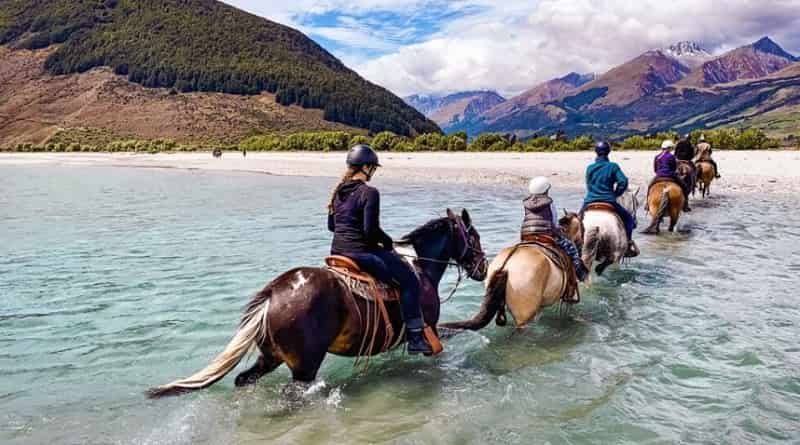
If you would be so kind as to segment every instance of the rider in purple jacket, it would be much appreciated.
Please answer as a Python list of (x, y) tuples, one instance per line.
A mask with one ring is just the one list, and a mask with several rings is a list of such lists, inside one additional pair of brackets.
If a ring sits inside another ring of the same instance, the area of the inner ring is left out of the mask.
[[(685, 200), (684, 203), (684, 211), (687, 212), (691, 211), (688, 203), (689, 199), (689, 193), (688, 186), (677, 174), (677, 159), (671, 152), (674, 147), (673, 141), (669, 140), (665, 140), (662, 144), (662, 151), (655, 157), (653, 166), (656, 178), (669, 178), (679, 185), (683, 192)], [(655, 179), (650, 185), (651, 186), (655, 183)]]

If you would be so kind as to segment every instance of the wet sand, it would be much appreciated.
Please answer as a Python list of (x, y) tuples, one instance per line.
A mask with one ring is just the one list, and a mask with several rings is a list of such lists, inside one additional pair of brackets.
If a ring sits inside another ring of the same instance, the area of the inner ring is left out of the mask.
[[(379, 173), (381, 179), (417, 182), (442, 182), (449, 183), (522, 185), (532, 176), (545, 175), (550, 177), (556, 187), (583, 187), (585, 166), (595, 158), (591, 152), (567, 153), (381, 153), (381, 161), (384, 167)], [(278, 175), (328, 177), (338, 177), (343, 171), (344, 153), (322, 153), (250, 152), (245, 158), (238, 152), (227, 152), (219, 159), (214, 159), (209, 152), (190, 153), (139, 154), (135, 153), (0, 153), (0, 166), (31, 164), (75, 165), (189, 169), (249, 172)], [(712, 191), (751, 193), (795, 193), (800, 191), (800, 151), (716, 151), (715, 155), (723, 177), (712, 185)], [(656, 152), (637, 152), (612, 152), (612, 160), (619, 163), (630, 179), (633, 187), (646, 185), (652, 175), (652, 160)]]

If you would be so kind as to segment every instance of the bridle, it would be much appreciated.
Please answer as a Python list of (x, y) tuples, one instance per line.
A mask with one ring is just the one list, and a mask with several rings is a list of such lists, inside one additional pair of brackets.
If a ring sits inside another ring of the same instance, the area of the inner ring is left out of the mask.
[(402, 254), (401, 256), (413, 258), (421, 261), (425, 261), (440, 264), (444, 264), (457, 267), (458, 275), (456, 282), (453, 287), (448, 293), (447, 297), (440, 299), (440, 304), (446, 303), (453, 297), (463, 279), (465, 269), (462, 264), (470, 253), (477, 257), (471, 269), (467, 272), (467, 276), (472, 276), (477, 272), (479, 268), (484, 266), (486, 262), (485, 253), (473, 247), (469, 241), (469, 232), (473, 229), (471, 225), (467, 226), (459, 219), (450, 219), (451, 223), (450, 226), (451, 240), (455, 240), (454, 232), (458, 231), (458, 237), (462, 242), (463, 248), (457, 257), (451, 253), (451, 258), (456, 258), (456, 260), (441, 260), (433, 258)]

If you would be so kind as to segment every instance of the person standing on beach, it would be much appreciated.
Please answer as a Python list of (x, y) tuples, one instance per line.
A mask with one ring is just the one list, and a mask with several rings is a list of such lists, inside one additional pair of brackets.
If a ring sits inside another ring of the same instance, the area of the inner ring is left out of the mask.
[(379, 219), (380, 197), (377, 189), (367, 185), (380, 165), (377, 154), (367, 145), (355, 145), (348, 153), (346, 162), (347, 169), (343, 177), (334, 188), (328, 206), (328, 228), (334, 235), (331, 248), (331, 254), (344, 256), (353, 260), (365, 271), (384, 283), (390, 284), (399, 284), (402, 316), (407, 328), (407, 350), (409, 354), (421, 354), (430, 355), (434, 352), (423, 334), (424, 326), (420, 304), (421, 285), (413, 269), (393, 251), (393, 239), (381, 229)]
[(626, 176), (617, 164), (609, 160), (609, 155), (611, 151), (611, 146), (607, 141), (602, 141), (597, 144), (595, 149), (597, 156), (595, 162), (589, 165), (586, 170), (586, 181), (587, 191), (581, 212), (585, 210), (588, 205), (594, 203), (607, 203), (613, 206), (623, 222), (628, 240), (628, 250), (624, 256), (633, 257), (638, 256), (639, 250), (633, 240), (633, 231), (636, 226), (635, 218), (621, 205), (617, 202), (617, 198), (623, 195), (627, 189), (629, 182)]

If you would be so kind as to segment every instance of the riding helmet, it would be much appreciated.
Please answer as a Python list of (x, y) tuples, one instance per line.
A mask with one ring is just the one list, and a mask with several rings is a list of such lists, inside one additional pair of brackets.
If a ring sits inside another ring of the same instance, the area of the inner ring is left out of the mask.
[(551, 187), (551, 183), (547, 177), (540, 176), (534, 178), (530, 180), (529, 185), (529, 190), (530, 194), (535, 195), (544, 194), (548, 192)]
[(669, 139), (662, 141), (661, 149), (664, 150), (670, 149), (674, 148), (675, 145), (673, 141)]
[(371, 165), (380, 166), (378, 157), (376, 153), (369, 145), (364, 144), (360, 144), (352, 147), (348, 153), (346, 162), (348, 166), (358, 166)]
[(595, 150), (597, 154), (603, 156), (608, 155), (611, 151), (611, 145), (606, 141), (602, 141), (596, 144)]

